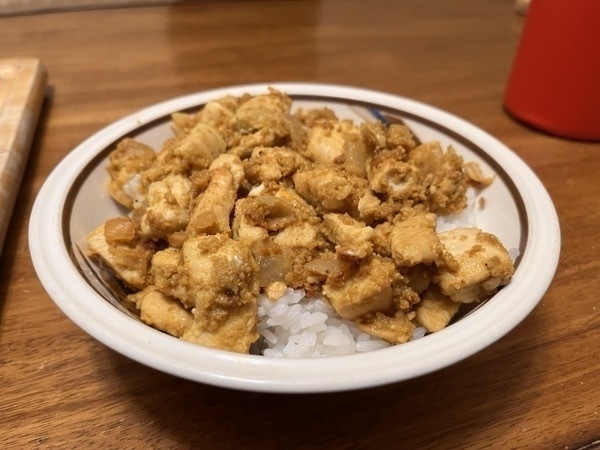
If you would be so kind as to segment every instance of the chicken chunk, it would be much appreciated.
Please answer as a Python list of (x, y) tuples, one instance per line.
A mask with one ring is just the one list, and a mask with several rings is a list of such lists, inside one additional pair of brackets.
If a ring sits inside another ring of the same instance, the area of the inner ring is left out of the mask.
[(453, 301), (447, 296), (441, 293), (437, 286), (432, 285), (422, 296), (420, 301), (415, 310), (415, 320), (429, 332), (438, 331), (446, 327), (452, 318), (458, 311), (460, 303)]
[(251, 184), (259, 184), (268, 181), (278, 181), (284, 178), (289, 177), (298, 171), (309, 167), (309, 162), (295, 151), (284, 147), (258, 147), (254, 149), (250, 158), (244, 161), (244, 165), (247, 179)]
[(357, 319), (356, 323), (359, 329), (371, 335), (376, 336), (393, 344), (399, 344), (407, 342), (412, 337), (415, 326), (407, 316), (400, 311), (391, 316), (386, 315), (380, 312), (376, 313), (368, 314)]
[(236, 110), (239, 106), (239, 99), (233, 96), (226, 96), (215, 100), (209, 101), (197, 114), (196, 121), (217, 129), (225, 136), (227, 137), (229, 133), (229, 124), (235, 115)]
[(209, 234), (228, 233), (231, 231), (230, 224), (230, 216), (237, 198), (237, 191), (243, 175), (243, 168), (240, 159), (232, 154), (227, 156), (234, 156), (225, 164), (217, 164), (210, 170), (211, 174), (210, 182), (207, 188), (200, 196), (195, 207), (188, 225), (187, 230), (189, 236), (196, 236), (204, 233)]
[(271, 147), (281, 145), (292, 140), (291, 136), (294, 128), (290, 114), (291, 100), (288, 96), (271, 88), (268, 94), (254, 96), (241, 103), (231, 121), (235, 132), (233, 140), (230, 144), (231, 152), (243, 158), (249, 156), (254, 148), (260, 146)]
[(394, 224), (390, 234), (390, 245), (392, 257), (395, 263), (399, 266), (412, 266), (423, 263), (436, 263), (441, 261), (444, 249), (435, 231), (436, 221), (436, 216), (433, 214), (424, 214), (411, 217), (404, 221)]
[(295, 248), (303, 248), (312, 250), (322, 245), (322, 241), (319, 235), (320, 230), (317, 225), (309, 223), (300, 223), (300, 224), (289, 226), (274, 235), (274, 242), (280, 246), (294, 249)]
[(432, 212), (443, 214), (455, 213), (463, 209), (466, 205), (467, 178), (463, 171), (463, 159), (450, 147), (443, 153), (439, 142), (430, 142), (419, 146), (410, 151), (407, 161), (419, 169), (420, 184), (427, 187), (426, 195)]
[(336, 245), (336, 250), (338, 254), (353, 258), (361, 259), (371, 255), (373, 252), (373, 245), (371, 241), (375, 231), (370, 227), (361, 222), (352, 218), (346, 214), (342, 214), (328, 213), (323, 216), (323, 224), (322, 229), (328, 239)]
[(236, 201), (234, 212), (234, 217), (232, 225), (232, 232), (233, 238), (243, 243), (251, 249), (258, 243), (264, 240), (268, 237), (269, 233), (267, 229), (260, 226), (262, 220), (264, 220), (264, 212), (265, 204), (253, 197), (247, 197)]
[(172, 148), (173, 156), (180, 158), (185, 161), (187, 170), (198, 170), (208, 168), (213, 161), (226, 150), (226, 145), (221, 135), (212, 127), (203, 123), (199, 123), (186, 135), (180, 140), (176, 141)]
[(367, 167), (368, 176), (370, 188), (375, 192), (400, 201), (410, 199), (421, 201), (425, 199), (425, 186), (419, 182), (419, 173), (417, 168), (408, 162), (403, 161), (404, 151), (396, 149), (379, 151), (370, 161)]
[(109, 220), (88, 234), (87, 238), (88, 250), (88, 256), (97, 257), (120, 279), (133, 288), (144, 289), (147, 279), (149, 265), (152, 255), (151, 249), (144, 245), (138, 234), (133, 221), (126, 217), (117, 217)]
[(282, 199), (289, 203), (294, 209), (298, 222), (308, 221), (312, 223), (320, 222), (316, 210), (300, 196), (295, 189), (278, 186), (273, 195), (278, 198)]
[(140, 311), (140, 317), (143, 322), (157, 329), (176, 337), (181, 337), (193, 324), (193, 316), (191, 312), (185, 309), (179, 301), (170, 297), (162, 292), (151, 286), (129, 297), (134, 301), (137, 307)]
[(341, 284), (326, 282), (323, 287), (323, 294), (329, 301), (336, 312), (343, 318), (352, 320), (367, 313), (387, 310), (393, 307), (392, 286), (392, 281), (395, 271), (395, 267), (392, 261), (376, 256), (369, 261), (361, 265), (355, 273)]
[(374, 233), (372, 239), (373, 244), (375, 252), (382, 256), (391, 257), (391, 234), (393, 227), (391, 223), (386, 221), (379, 224), (373, 227)]
[(155, 288), (170, 297), (178, 298), (186, 307), (190, 308), (194, 306), (193, 299), (191, 299), (186, 287), (187, 283), (183, 269), (183, 258), (181, 250), (177, 248), (169, 247), (154, 254), (151, 261), (151, 267), (152, 283)]
[(153, 165), (141, 173), (141, 182), (143, 186), (162, 179), (170, 174), (180, 174), (189, 176), (193, 172), (208, 168), (218, 156), (226, 151), (226, 143), (222, 136), (216, 129), (202, 123), (198, 123), (188, 132), (167, 141)]
[(358, 218), (368, 224), (370, 224), (376, 220), (386, 220), (386, 214), (381, 214), (381, 210), (382, 202), (369, 188), (365, 188), (363, 195), (359, 199), (357, 207), (358, 211)]
[(184, 270), (187, 278), (187, 289), (194, 301), (194, 324), (181, 336), (185, 340), (210, 347), (244, 353), (248, 352), (250, 345), (259, 337), (256, 329), (258, 284), (257, 275), (258, 267), (250, 251), (247, 247), (224, 234), (200, 236), (186, 240), (182, 249)]
[(166, 238), (171, 234), (185, 229), (190, 219), (188, 205), (191, 199), (191, 183), (188, 178), (177, 174), (169, 174), (162, 180), (153, 182), (149, 185), (143, 202), (138, 209), (136, 205), (137, 213), (141, 215), (139, 219), (142, 235), (156, 239)]
[(218, 130), (225, 140), (230, 133), (229, 124), (234, 115), (240, 103), (240, 98), (229, 95), (207, 102), (201, 110), (194, 114), (179, 112), (172, 114), (172, 123), (174, 131), (178, 135), (188, 134), (194, 127), (200, 123), (209, 126)]
[(304, 154), (308, 158), (316, 162), (333, 165), (344, 169), (349, 173), (362, 177), (365, 177), (365, 163), (368, 155), (366, 146), (364, 142), (359, 128), (350, 121), (337, 121), (324, 124), (319, 124), (311, 128), (308, 134), (308, 140)]
[(112, 198), (129, 209), (133, 208), (134, 199), (138, 194), (135, 180), (139, 178), (139, 173), (149, 167), (154, 161), (156, 157), (155, 151), (150, 147), (142, 143), (130, 138), (126, 138), (119, 142), (116, 148), (109, 154), (109, 163), (107, 170), (110, 178), (107, 187), (108, 191)]
[(456, 262), (457, 267), (440, 266), (436, 276), (438, 284), (442, 293), (449, 296), (454, 301), (468, 303), (484, 299), (495, 293), (499, 287), (507, 284), (514, 272), (513, 263), (507, 251), (495, 236), (474, 228), (462, 228), (439, 233), (439, 238), (446, 251), (450, 253)]
[(414, 136), (411, 131), (406, 125), (402, 124), (394, 124), (389, 125), (386, 135), (387, 148), (392, 149), (397, 149), (401, 148), (405, 150), (410, 150), (414, 148), (417, 144)]
[(367, 193), (367, 181), (333, 166), (318, 165), (312, 169), (296, 173), (293, 177), (295, 188), (300, 195), (319, 212), (332, 212), (347, 213), (354, 217), (359, 215), (358, 209), (359, 201)]

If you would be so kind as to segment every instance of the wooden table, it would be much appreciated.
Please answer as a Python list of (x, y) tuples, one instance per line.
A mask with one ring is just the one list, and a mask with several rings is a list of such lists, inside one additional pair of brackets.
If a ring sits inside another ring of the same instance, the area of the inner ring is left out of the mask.
[[(600, 437), (600, 262), (600, 145), (568, 141), (542, 134), (511, 120), (502, 109), (501, 98), (523, 19), (514, 13), (512, 0), (363, 1), (325, 0), (321, 1), (227, 1), (5, 17), (0, 19), (0, 57), (39, 56), (50, 73), (47, 96), (0, 262), (0, 446), (4, 448), (442, 448), (517, 448), (552, 449), (598, 448)], [(533, 313), (517, 328), (495, 344), (463, 362), (418, 379), (382, 387), (346, 393), (286, 396), (239, 392), (192, 383), (144, 367), (99, 344), (68, 320), (45, 293), (31, 265), (27, 237), (28, 217), (37, 192), (52, 168), (77, 144), (107, 124), (142, 107), (178, 95), (225, 85), (261, 81), (312, 81), (356, 85), (408, 96), (456, 113), (492, 134), (517, 152), (532, 167), (552, 195), (560, 218), (564, 243), (554, 283)]]

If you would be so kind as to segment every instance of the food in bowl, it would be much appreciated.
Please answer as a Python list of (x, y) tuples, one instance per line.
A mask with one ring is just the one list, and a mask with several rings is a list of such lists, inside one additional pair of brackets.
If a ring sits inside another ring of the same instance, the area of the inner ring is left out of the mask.
[(122, 139), (110, 155), (108, 193), (131, 213), (107, 220), (88, 234), (88, 253), (121, 280), (145, 323), (188, 342), (241, 353), (260, 352), (268, 356), (318, 356), (368, 350), (408, 341), (420, 335), (445, 328), (461, 306), (484, 301), (509, 281), (514, 271), (511, 255), (494, 235), (469, 226), (441, 231), (441, 221), (478, 205), (469, 204), (469, 190), (484, 188), (494, 180), (483, 175), (476, 164), (466, 162), (450, 147), (444, 150), (440, 142), (421, 142), (404, 124), (375, 121), (359, 123), (339, 119), (327, 108), (291, 110), (291, 99), (284, 93), (271, 89), (268, 94), (227, 96), (209, 102), (195, 114), (177, 113), (171, 117), (175, 134), (159, 151), (131, 138)]

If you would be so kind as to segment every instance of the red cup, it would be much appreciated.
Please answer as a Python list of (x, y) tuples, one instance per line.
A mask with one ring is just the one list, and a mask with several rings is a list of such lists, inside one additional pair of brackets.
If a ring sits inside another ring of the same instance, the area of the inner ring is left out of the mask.
[(533, 127), (558, 136), (581, 140), (600, 141), (600, 0), (532, 0), (528, 9), (504, 97), (504, 106), (507, 112), (517, 120)]

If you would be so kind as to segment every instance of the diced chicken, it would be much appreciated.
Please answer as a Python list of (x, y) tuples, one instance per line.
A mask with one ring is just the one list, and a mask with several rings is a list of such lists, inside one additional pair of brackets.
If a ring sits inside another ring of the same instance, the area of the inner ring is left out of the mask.
[(250, 133), (265, 128), (270, 128), (277, 136), (285, 136), (289, 131), (289, 120), (288, 116), (291, 108), (291, 99), (286, 95), (274, 89), (270, 89), (268, 94), (258, 95), (249, 98), (240, 105), (235, 115), (233, 125), (235, 129), (243, 132)]
[(108, 191), (112, 198), (129, 209), (133, 209), (134, 198), (138, 193), (132, 185), (135, 179), (139, 177), (139, 173), (149, 167), (154, 161), (156, 157), (155, 151), (150, 147), (142, 143), (130, 138), (124, 138), (109, 155), (109, 164), (107, 169), (110, 179), (107, 186)]
[(436, 172), (439, 170), (444, 152), (439, 142), (437, 141), (431, 141), (422, 144), (412, 149), (408, 154), (407, 161), (419, 170), (419, 179), (428, 184), (432, 182)]
[(403, 312), (398, 311), (392, 317), (381, 313), (368, 314), (357, 319), (356, 322), (358, 328), (367, 333), (385, 340), (393, 344), (398, 344), (407, 342), (412, 337), (415, 326)]
[(322, 242), (319, 236), (319, 228), (317, 225), (309, 223), (301, 223), (299, 224), (289, 226), (275, 234), (273, 239), (275, 243), (283, 247), (292, 248), (303, 248), (312, 250), (320, 246)]
[(149, 286), (143, 290), (129, 297), (135, 302), (137, 307), (140, 311), (140, 317), (143, 322), (157, 329), (176, 337), (181, 337), (193, 324), (193, 316), (191, 312), (185, 309), (179, 301), (167, 295), (153, 287)]
[(150, 238), (165, 238), (171, 234), (185, 229), (190, 219), (188, 206), (191, 199), (191, 183), (188, 178), (177, 174), (170, 174), (161, 180), (152, 182), (148, 187), (144, 203), (139, 207), (137, 212), (140, 216), (139, 221), (142, 234)]
[(273, 195), (276, 197), (284, 200), (292, 206), (295, 212), (298, 222), (308, 221), (312, 223), (320, 222), (317, 213), (313, 207), (302, 198), (296, 190), (279, 186)]
[(268, 237), (268, 230), (260, 226), (260, 221), (263, 217), (263, 212), (258, 208), (263, 208), (264, 204), (252, 197), (248, 197), (236, 201), (232, 229), (233, 238), (243, 243), (250, 248), (254, 248), (255, 244), (264, 240)]
[(352, 258), (357, 258), (362, 259), (372, 254), (373, 250), (373, 245), (371, 241), (375, 231), (370, 227), (346, 214), (342, 214), (328, 213), (323, 216), (323, 223), (322, 230), (330, 241), (335, 244), (337, 253)]
[(243, 181), (245, 177), (245, 172), (244, 167), (239, 157), (233, 154), (226, 153), (220, 155), (210, 164), (209, 168), (209, 172), (214, 171), (219, 168), (226, 168), (232, 173), (234, 185), (239, 187)]
[(226, 131), (231, 120), (232, 120), (239, 105), (239, 99), (233, 96), (227, 96), (214, 100), (208, 102), (197, 115), (197, 121), (204, 124), (218, 129), (222, 132)]
[(409, 150), (413, 149), (416, 145), (415, 139), (410, 129), (406, 125), (400, 124), (390, 124), (387, 130), (386, 136), (387, 148), (390, 149), (397, 149), (401, 148), (405, 150)]
[(291, 140), (293, 125), (290, 116), (291, 99), (286, 95), (272, 89), (268, 94), (251, 97), (240, 105), (232, 121), (233, 127), (236, 133), (232, 142), (230, 151), (243, 158), (249, 156), (254, 148), (260, 146), (271, 147), (281, 145)]
[(209, 234), (229, 233), (231, 231), (230, 224), (230, 216), (237, 198), (237, 191), (239, 187), (240, 175), (240, 171), (243, 175), (243, 170), (241, 162), (238, 157), (234, 157), (227, 165), (217, 165), (210, 171), (211, 177), (209, 185), (206, 189), (200, 196), (195, 207), (188, 225), (187, 230), (189, 236), (196, 236), (204, 233)]
[(381, 208), (381, 201), (368, 187), (359, 199), (357, 207), (358, 211), (358, 218), (363, 221), (370, 224), (377, 219), (381, 220), (385, 220), (385, 214), (380, 214)]
[(443, 294), (447, 295), (454, 301), (468, 303), (484, 299), (496, 292), (499, 287), (507, 284), (514, 272), (513, 263), (507, 251), (496, 237), (490, 234), (474, 228), (462, 228), (439, 233), (439, 238), (446, 251), (454, 258), (457, 267), (439, 266), (437, 274), (437, 282)]
[(218, 99), (212, 100), (205, 104), (201, 110), (194, 114), (190, 114), (179, 112), (172, 114), (172, 122), (174, 131), (178, 135), (188, 134), (190, 130), (200, 123), (207, 125), (218, 130), (224, 138), (229, 135), (229, 124), (235, 113), (239, 105), (240, 99), (233, 96), (225, 96)]
[(308, 158), (316, 162), (333, 165), (344, 169), (349, 173), (362, 177), (365, 177), (365, 164), (367, 157), (367, 148), (364, 142), (359, 128), (349, 121), (337, 121), (324, 124), (320, 124), (311, 128), (308, 134), (308, 140), (304, 154)]
[(374, 232), (372, 240), (374, 247), (374, 251), (379, 254), (386, 257), (391, 257), (391, 234), (393, 226), (390, 222), (384, 222), (377, 225), (373, 228)]
[(120, 279), (130, 286), (142, 290), (146, 285), (149, 263), (153, 253), (143, 245), (137, 233), (134, 222), (126, 217), (119, 217), (109, 220), (92, 231), (87, 237), (88, 255), (92, 257), (96, 256)]
[(402, 149), (395, 149), (393, 150), (384, 150), (377, 152), (375, 156), (371, 159), (367, 167), (367, 171), (370, 188), (375, 192), (400, 201), (409, 199), (413, 199), (421, 201), (425, 199), (425, 186), (419, 182), (419, 173), (417, 168), (403, 160), (405, 153)]
[(141, 182), (143, 186), (162, 179), (171, 174), (180, 174), (188, 176), (195, 171), (207, 169), (214, 160), (226, 150), (226, 143), (222, 136), (216, 129), (202, 123), (197, 123), (189, 132), (181, 134), (167, 141), (153, 165), (141, 173)]
[(299, 109), (294, 115), (300, 123), (309, 128), (339, 121), (334, 111), (327, 107), (323, 107), (324, 108)]
[(341, 284), (326, 282), (323, 287), (323, 294), (329, 301), (336, 312), (343, 318), (352, 320), (367, 313), (387, 310), (393, 307), (392, 286), (392, 281), (395, 271), (395, 267), (392, 261), (379, 257), (375, 257), (361, 265), (355, 273)]
[(284, 178), (289, 177), (298, 171), (309, 167), (309, 162), (294, 150), (282, 147), (258, 147), (254, 149), (250, 158), (244, 161), (244, 165), (247, 179), (251, 184), (259, 184), (268, 181), (278, 181)]
[(366, 180), (348, 173), (338, 168), (330, 166), (317, 165), (315, 168), (301, 172), (296, 173), (293, 177), (294, 184), (296, 189), (301, 196), (319, 212), (338, 212), (342, 213), (346, 212), (354, 217), (358, 216), (358, 204), (360, 200), (365, 194), (367, 187)]
[(441, 293), (437, 286), (432, 285), (422, 296), (420, 301), (415, 310), (416, 316), (416, 321), (430, 332), (438, 331), (446, 327), (459, 308), (460, 303), (453, 301), (447, 296)]
[(182, 248), (184, 272), (187, 278), (187, 289), (194, 301), (195, 306), (193, 310), (194, 324), (181, 336), (185, 340), (210, 347), (244, 353), (248, 352), (250, 345), (259, 337), (256, 329), (258, 284), (257, 275), (258, 267), (249, 249), (241, 243), (229, 238), (226, 234), (206, 235), (188, 239)]
[(444, 153), (439, 143), (431, 142), (419, 146), (410, 151), (407, 161), (419, 169), (420, 184), (427, 187), (426, 195), (432, 212), (443, 214), (454, 213), (463, 209), (466, 205), (467, 178), (463, 171), (463, 159), (450, 146)]
[(203, 123), (199, 123), (186, 135), (180, 140), (176, 141), (172, 148), (172, 152), (174, 157), (182, 159), (186, 164), (186, 169), (191, 170), (198, 170), (208, 168), (215, 159), (226, 150), (226, 145), (221, 135), (212, 127)]
[(394, 224), (390, 234), (391, 253), (394, 261), (398, 266), (412, 266), (423, 263), (435, 263), (440, 262), (444, 249), (435, 231), (436, 221), (436, 216), (433, 214), (425, 214), (411, 217), (404, 221)]
[(152, 258), (151, 263), (152, 284), (163, 293), (171, 297), (179, 299), (185, 306), (190, 308), (194, 306), (193, 300), (190, 297), (186, 288), (187, 283), (183, 269), (183, 257), (180, 249), (169, 247), (169, 248), (156, 252)]
[(284, 198), (271, 195), (259, 195), (261, 196), (248, 197), (245, 208), (245, 212), (246, 216), (252, 223), (269, 231), (277, 231), (293, 224), (298, 224), (302, 222), (298, 218), (296, 211), (293, 204)]

